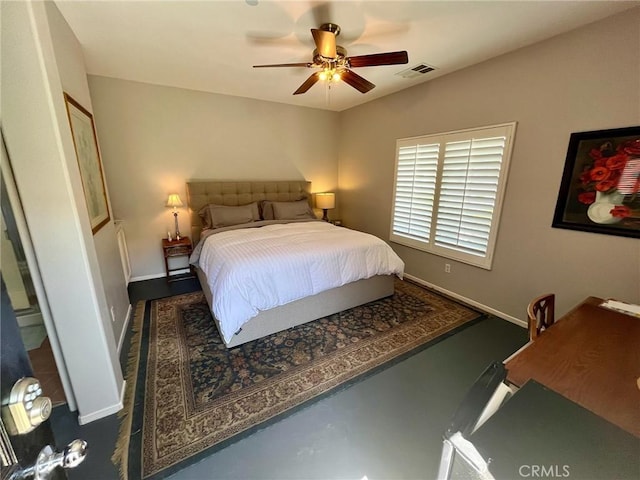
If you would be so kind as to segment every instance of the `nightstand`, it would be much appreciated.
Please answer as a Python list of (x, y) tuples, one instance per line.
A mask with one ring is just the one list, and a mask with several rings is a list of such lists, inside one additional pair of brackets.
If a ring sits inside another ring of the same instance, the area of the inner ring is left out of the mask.
[(190, 272), (189, 277), (181, 277), (177, 279), (188, 278), (194, 275), (191, 265), (174, 268), (169, 268), (169, 258), (174, 257), (187, 256), (187, 261), (192, 252), (192, 244), (189, 237), (183, 237), (178, 240), (169, 241), (168, 239), (162, 239), (162, 244), (165, 266), (167, 280), (171, 282), (171, 272), (182, 270), (189, 268)]

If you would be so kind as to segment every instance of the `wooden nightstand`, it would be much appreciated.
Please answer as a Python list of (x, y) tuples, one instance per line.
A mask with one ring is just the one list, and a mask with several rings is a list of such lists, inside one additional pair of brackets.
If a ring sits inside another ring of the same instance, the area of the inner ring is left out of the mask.
[[(193, 276), (193, 270), (191, 265), (174, 268), (169, 268), (169, 264), (168, 261), (169, 257), (174, 257), (187, 256), (187, 261), (192, 252), (192, 244), (189, 237), (183, 237), (179, 240), (170, 241), (167, 239), (162, 239), (162, 244), (165, 266), (167, 280), (171, 282), (171, 272), (182, 270), (189, 268), (190, 272), (189, 277)], [(179, 278), (187, 278), (181, 276)]]

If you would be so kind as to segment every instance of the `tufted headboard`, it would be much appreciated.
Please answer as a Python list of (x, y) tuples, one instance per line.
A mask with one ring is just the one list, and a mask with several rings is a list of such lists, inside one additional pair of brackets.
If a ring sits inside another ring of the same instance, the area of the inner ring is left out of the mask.
[(190, 215), (192, 241), (194, 245), (199, 241), (202, 224), (198, 211), (204, 206), (210, 204), (233, 206), (243, 205), (262, 200), (283, 201), (294, 201), (307, 198), (312, 207), (312, 197), (310, 192), (311, 182), (303, 181), (248, 181), (242, 182), (199, 180), (191, 180), (186, 183), (187, 197)]

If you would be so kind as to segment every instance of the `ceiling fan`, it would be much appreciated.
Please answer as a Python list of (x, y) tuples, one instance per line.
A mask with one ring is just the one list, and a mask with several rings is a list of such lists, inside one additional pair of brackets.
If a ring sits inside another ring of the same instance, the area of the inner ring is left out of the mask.
[(340, 28), (337, 24), (325, 23), (318, 29), (311, 29), (311, 33), (316, 46), (313, 52), (313, 62), (260, 65), (254, 65), (253, 68), (287, 67), (302, 67), (318, 69), (292, 94), (297, 95), (308, 91), (314, 84), (320, 80), (336, 81), (341, 80), (362, 93), (366, 93), (376, 86), (350, 69), (353, 68), (385, 65), (408, 64), (408, 55), (406, 51), (391, 52), (348, 57), (346, 49), (336, 43), (336, 38), (340, 33)]

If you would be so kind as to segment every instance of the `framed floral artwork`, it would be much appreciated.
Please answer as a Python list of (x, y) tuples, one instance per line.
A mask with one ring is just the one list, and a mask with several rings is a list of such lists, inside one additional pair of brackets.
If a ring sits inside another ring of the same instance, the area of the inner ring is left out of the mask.
[(69, 121), (80, 173), (87, 208), (93, 235), (109, 222), (110, 217), (103, 172), (99, 153), (95, 128), (92, 115), (68, 94), (64, 93)]
[(552, 226), (562, 228), (629, 237), (640, 238), (640, 126), (605, 130), (571, 133), (566, 160)]

